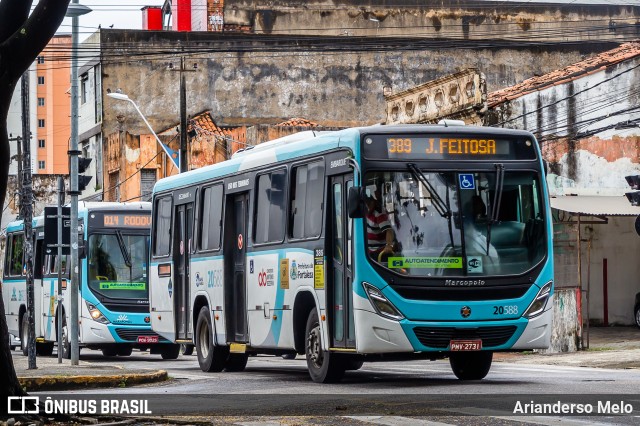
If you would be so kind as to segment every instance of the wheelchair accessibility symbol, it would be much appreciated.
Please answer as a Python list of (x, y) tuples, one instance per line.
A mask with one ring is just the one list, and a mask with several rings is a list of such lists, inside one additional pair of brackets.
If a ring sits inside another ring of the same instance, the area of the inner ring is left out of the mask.
[(474, 175), (472, 174), (459, 174), (459, 178), (460, 188), (463, 189), (475, 189), (475, 184)]

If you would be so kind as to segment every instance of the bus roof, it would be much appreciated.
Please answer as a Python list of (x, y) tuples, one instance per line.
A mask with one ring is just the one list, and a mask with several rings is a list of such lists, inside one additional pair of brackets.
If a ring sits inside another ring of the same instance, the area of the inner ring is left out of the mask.
[[(92, 202), (78, 201), (78, 214), (81, 216), (90, 211), (103, 211), (122, 210), (126, 211), (139, 210), (151, 210), (151, 202), (129, 202), (125, 203), (111, 202)], [(23, 220), (17, 220), (9, 223), (6, 228), (6, 232), (14, 232), (23, 230)], [(44, 222), (44, 213), (33, 218), (32, 226), (43, 226)]]
[(381, 134), (413, 133), (417, 132), (438, 134), (445, 131), (449, 134), (467, 134), (472, 133), (480, 135), (504, 135), (534, 137), (530, 132), (511, 129), (443, 124), (434, 125), (414, 124), (388, 126), (378, 125), (325, 132), (307, 131), (301, 132), (244, 149), (233, 155), (231, 159), (222, 162), (161, 179), (154, 186), (154, 193), (192, 185), (211, 179), (228, 175), (266, 165), (299, 157), (316, 154), (340, 147), (350, 149), (356, 153), (359, 153), (359, 143), (361, 135), (374, 133)]

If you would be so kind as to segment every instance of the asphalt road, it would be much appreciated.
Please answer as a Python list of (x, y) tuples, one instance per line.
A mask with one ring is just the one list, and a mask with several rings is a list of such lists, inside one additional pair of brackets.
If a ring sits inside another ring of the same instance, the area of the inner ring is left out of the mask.
[(359, 371), (348, 371), (340, 384), (315, 384), (309, 378), (304, 357), (299, 356), (294, 360), (286, 360), (273, 356), (250, 357), (247, 367), (243, 373), (205, 373), (200, 370), (195, 354), (190, 356), (181, 356), (176, 360), (162, 360), (160, 356), (136, 351), (129, 357), (104, 358), (100, 352), (82, 349), (81, 359), (90, 362), (115, 364), (133, 368), (165, 369), (173, 379), (166, 383), (143, 388), (131, 388), (127, 392), (156, 393), (192, 394), (207, 393), (282, 393), (286, 394), (309, 393), (334, 394), (386, 394), (405, 393), (408, 387), (415, 392), (458, 394), (637, 394), (640, 387), (640, 370), (621, 370), (545, 365), (516, 364), (495, 361), (488, 375), (483, 381), (462, 382), (453, 375), (447, 360), (366, 363)]
[[(184, 356), (172, 361), (161, 360), (160, 356), (136, 351), (129, 357), (104, 358), (100, 352), (83, 349), (81, 359), (88, 362), (117, 364), (131, 368), (166, 369), (172, 379), (164, 383), (120, 389), (100, 389), (99, 394), (104, 397), (125, 395), (131, 398), (153, 398), (183, 413), (197, 412), (203, 407), (220, 407), (225, 417), (209, 416), (204, 413), (191, 419), (222, 424), (266, 425), (277, 424), (321, 425), (328, 424), (364, 425), (368, 424), (387, 425), (499, 424), (512, 425), (534, 424), (555, 425), (620, 424), (630, 425), (640, 423), (640, 370), (622, 370), (501, 362), (495, 362), (488, 376), (483, 381), (463, 382), (454, 377), (447, 360), (376, 363), (367, 363), (358, 371), (347, 372), (341, 384), (314, 384), (307, 375), (305, 359), (300, 356), (293, 361), (271, 356), (251, 357), (245, 371), (240, 373), (204, 373), (199, 368), (196, 356)], [(563, 414), (531, 415), (522, 411), (514, 413), (518, 400), (524, 410), (530, 405), (556, 402), (590, 404), (597, 412), (599, 404), (617, 404), (623, 399), (634, 411), (620, 417), (608, 410), (604, 416), (590, 417)]]

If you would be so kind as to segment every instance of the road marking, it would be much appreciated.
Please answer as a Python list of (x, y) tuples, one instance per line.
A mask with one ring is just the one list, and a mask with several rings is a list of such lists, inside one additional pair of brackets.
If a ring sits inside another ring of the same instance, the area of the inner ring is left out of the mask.
[(344, 416), (342, 417), (373, 424), (389, 426), (402, 426), (406, 425), (425, 426), (454, 426), (451, 424), (431, 421), (418, 418), (395, 416)]
[(540, 416), (514, 416), (507, 412), (503, 412), (505, 415), (496, 415), (496, 411), (487, 409), (477, 408), (462, 408), (458, 409), (444, 409), (441, 411), (447, 411), (453, 413), (495, 418), (497, 419), (515, 421), (525, 423), (530, 423), (548, 426), (582, 426), (586, 425), (597, 426), (608, 426), (612, 423), (598, 423), (591, 420), (585, 420)]

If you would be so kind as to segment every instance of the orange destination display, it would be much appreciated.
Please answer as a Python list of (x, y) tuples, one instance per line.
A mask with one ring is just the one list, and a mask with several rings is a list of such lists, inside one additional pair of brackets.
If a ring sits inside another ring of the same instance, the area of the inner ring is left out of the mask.
[(365, 157), (373, 159), (383, 159), (448, 160), (532, 160), (537, 159), (532, 139), (509, 139), (486, 136), (478, 136), (468, 137), (456, 135), (444, 136), (401, 135), (397, 136), (381, 135), (369, 135), (364, 138), (364, 147)]
[(150, 228), (151, 224), (151, 216), (147, 214), (129, 213), (94, 213), (90, 219), (92, 227), (103, 228)]

